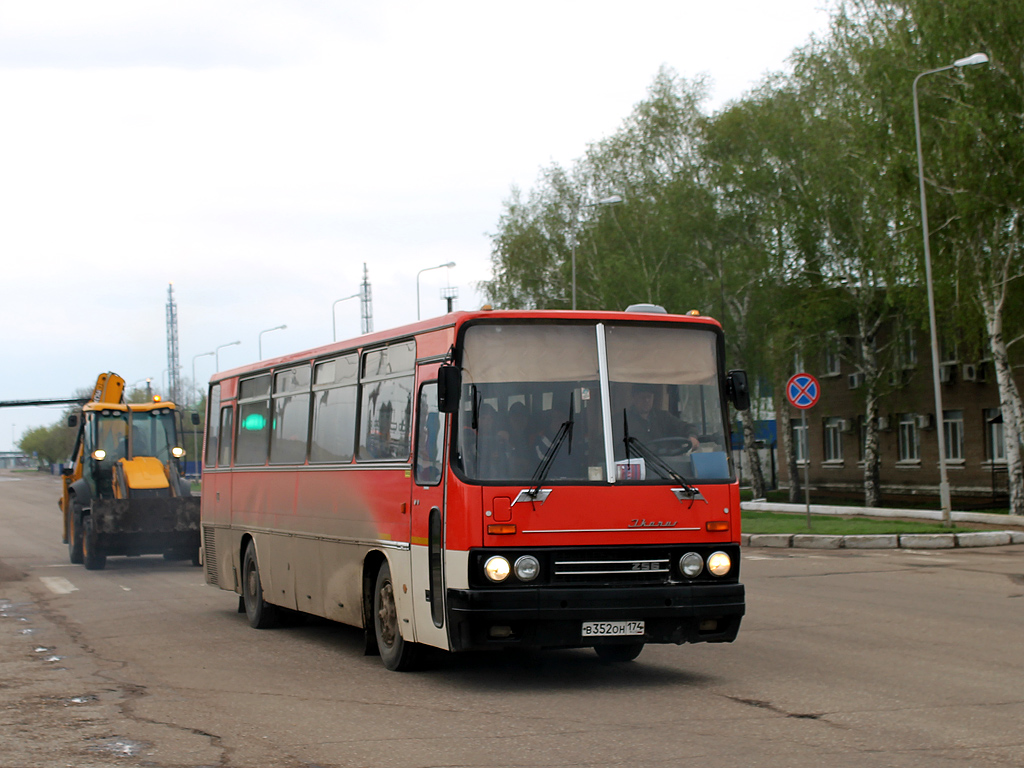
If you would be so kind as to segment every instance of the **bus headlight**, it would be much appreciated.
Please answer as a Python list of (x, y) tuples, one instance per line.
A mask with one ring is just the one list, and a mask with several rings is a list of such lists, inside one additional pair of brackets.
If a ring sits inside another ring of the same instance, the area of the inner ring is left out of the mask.
[(688, 552), (681, 557), (679, 561), (680, 570), (684, 576), (691, 579), (696, 577), (702, 572), (704, 564), (700, 555), (694, 552)]
[(540, 564), (536, 557), (529, 555), (525, 555), (518, 558), (515, 563), (514, 569), (516, 577), (523, 582), (531, 581), (539, 575), (540, 569)]
[(185, 456), (185, 451), (182, 447), (176, 446), (171, 449), (172, 456), (179, 459)]
[(728, 554), (721, 551), (717, 551), (710, 555), (707, 562), (708, 570), (714, 575), (718, 577), (726, 575), (731, 570), (731, 560)]
[(503, 582), (509, 576), (511, 569), (510, 563), (505, 557), (499, 556), (492, 556), (484, 564), (484, 572), (487, 578), (491, 581), (497, 583)]

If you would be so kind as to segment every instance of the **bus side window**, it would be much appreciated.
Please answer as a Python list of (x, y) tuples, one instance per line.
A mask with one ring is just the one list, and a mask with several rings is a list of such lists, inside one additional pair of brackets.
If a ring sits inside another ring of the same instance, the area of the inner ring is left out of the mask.
[(207, 440), (205, 462), (206, 467), (215, 467), (219, 451), (219, 434), (220, 424), (218, 420), (220, 405), (220, 384), (216, 384), (211, 387), (207, 417)]
[(442, 459), (444, 436), (441, 415), (438, 409), (436, 382), (428, 382), (421, 387), (417, 412), (417, 431), (415, 475), (417, 485), (437, 485), (440, 481), (442, 470)]
[(221, 438), (218, 462), (220, 467), (230, 467), (231, 463), (233, 430), (232, 427), (232, 409), (230, 405), (221, 409), (220, 420), (220, 430)]

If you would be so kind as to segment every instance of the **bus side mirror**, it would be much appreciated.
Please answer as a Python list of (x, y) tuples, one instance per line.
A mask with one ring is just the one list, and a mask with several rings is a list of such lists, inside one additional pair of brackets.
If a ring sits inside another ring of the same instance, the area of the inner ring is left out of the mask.
[(74, 428), (78, 426), (78, 418), (77, 414), (72, 414), (68, 416), (67, 426), (70, 428)]
[(197, 426), (200, 424), (200, 418), (197, 412), (193, 411), (191, 414), (191, 421), (192, 425)]
[(443, 413), (453, 413), (457, 411), (461, 384), (461, 370), (456, 366), (447, 364), (439, 366), (438, 373), (437, 389), (438, 397), (438, 410)]
[(726, 393), (729, 400), (736, 410), (743, 411), (749, 409), (750, 405), (750, 396), (747, 376), (745, 371), (741, 370), (733, 370), (728, 372), (726, 380)]

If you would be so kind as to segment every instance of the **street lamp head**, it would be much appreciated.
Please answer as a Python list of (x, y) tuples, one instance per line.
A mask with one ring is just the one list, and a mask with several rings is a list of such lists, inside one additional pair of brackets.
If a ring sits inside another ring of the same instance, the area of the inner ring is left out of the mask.
[(441, 266), (443, 266), (447, 268), (454, 268), (457, 264), (453, 261), (451, 261)]
[(624, 202), (623, 199), (619, 194), (615, 194), (598, 201), (597, 205), (612, 205)]
[(954, 62), (952, 66), (959, 67), (963, 67), (989, 63), (989, 57), (984, 52), (979, 52), (964, 58), (959, 59)]

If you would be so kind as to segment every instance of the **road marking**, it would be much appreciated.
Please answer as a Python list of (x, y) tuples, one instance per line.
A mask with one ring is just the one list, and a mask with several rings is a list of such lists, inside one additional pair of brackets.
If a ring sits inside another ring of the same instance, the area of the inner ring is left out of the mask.
[(47, 588), (55, 594), (67, 594), (79, 590), (70, 581), (62, 577), (40, 577), (40, 579)]
[(131, 588), (123, 586), (124, 585), (119, 585), (122, 590), (125, 591), (131, 591)]

